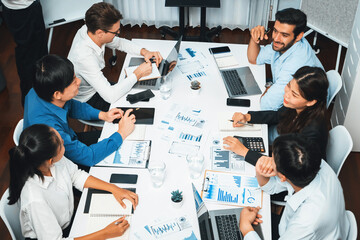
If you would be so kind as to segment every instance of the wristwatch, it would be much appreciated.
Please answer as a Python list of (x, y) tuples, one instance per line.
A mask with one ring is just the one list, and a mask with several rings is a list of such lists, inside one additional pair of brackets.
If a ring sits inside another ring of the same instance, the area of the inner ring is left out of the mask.
[(273, 84), (273, 82), (269, 81), (267, 83), (266, 81), (265, 88), (268, 88), (272, 86)]

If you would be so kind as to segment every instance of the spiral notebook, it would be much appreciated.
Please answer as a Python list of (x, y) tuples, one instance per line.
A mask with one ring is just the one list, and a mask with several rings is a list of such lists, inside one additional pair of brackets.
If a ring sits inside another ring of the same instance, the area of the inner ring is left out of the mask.
[[(124, 209), (111, 193), (97, 192), (92, 192), (91, 197), (91, 202), (89, 208), (89, 219), (87, 224), (88, 234), (101, 230), (107, 226), (111, 223), (124, 216), (126, 220), (130, 223), (131, 221), (133, 211), (132, 204), (129, 200), (125, 199), (123, 201), (127, 207)], [(129, 239), (130, 228), (121, 236), (111, 239), (124, 240)]]

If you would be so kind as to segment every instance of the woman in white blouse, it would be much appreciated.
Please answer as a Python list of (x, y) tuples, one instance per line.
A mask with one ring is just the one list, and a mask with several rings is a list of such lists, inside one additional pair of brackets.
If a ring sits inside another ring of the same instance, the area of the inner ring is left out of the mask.
[[(46, 125), (40, 124), (36, 124), (25, 129), (20, 136), (19, 145), (10, 150), (10, 169), (9, 204), (13, 204), (20, 200), (20, 218), (22, 233), (26, 239), (64, 239), (63, 231), (70, 227), (70, 223), (74, 210), (73, 186), (81, 191), (84, 188), (92, 188), (110, 191), (123, 207), (126, 207), (122, 200), (126, 198), (130, 200), (135, 208), (138, 203), (138, 196), (133, 192), (120, 188), (115, 185), (100, 180), (79, 169), (74, 163), (64, 157), (64, 150), (63, 141), (56, 130)], [(124, 218), (120, 218), (103, 229), (97, 232), (81, 237), (74, 239), (103, 239), (121, 236), (128, 228), (129, 224)]]

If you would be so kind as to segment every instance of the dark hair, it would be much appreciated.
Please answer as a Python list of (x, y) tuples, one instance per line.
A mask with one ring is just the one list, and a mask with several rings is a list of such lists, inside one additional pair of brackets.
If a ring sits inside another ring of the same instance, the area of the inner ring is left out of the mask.
[(108, 3), (102, 2), (94, 4), (87, 10), (87, 11), (85, 15), (85, 22), (89, 32), (95, 34), (96, 30), (100, 29), (103, 30), (110, 30), (113, 25), (121, 19), (123, 18), (119, 11), (112, 5)]
[(308, 101), (316, 100), (317, 101), (313, 106), (307, 107), (302, 111), (298, 115), (295, 109), (287, 109), (281, 116), (277, 129), (280, 134), (283, 134), (295, 132), (301, 132), (303, 128), (315, 119), (321, 121), (325, 121), (327, 111), (326, 108), (327, 96), (327, 92), (329, 84), (326, 74), (321, 68), (315, 67), (304, 66), (296, 71), (293, 77), (296, 81), (299, 87), (300, 95)]
[(305, 13), (298, 9), (291, 8), (287, 8), (277, 12), (275, 16), (276, 20), (280, 22), (281, 23), (283, 23), (291, 25), (295, 25), (295, 27), (293, 31), (295, 39), (301, 32), (304, 32), (307, 24), (307, 17)]
[(10, 159), (9, 163), (10, 169), (10, 176), (9, 195), (8, 199), (10, 205), (16, 203), (20, 196), (23, 187), (28, 178), (34, 176), (34, 174), (38, 175), (44, 181), (44, 176), (38, 168), (47, 160), (51, 159), (53, 157), (58, 153), (61, 142), (53, 128), (43, 124), (35, 124), (25, 129), (20, 136), (19, 145), (14, 147), (9, 151)]
[(276, 138), (273, 144), (273, 154), (277, 172), (281, 173), (295, 185), (302, 188), (306, 186), (313, 180), (320, 169), (321, 161), (321, 154), (318, 145), (309, 142), (299, 134), (288, 134), (286, 135), (282, 135)]
[(39, 97), (48, 102), (51, 102), (53, 98), (53, 94), (57, 91), (63, 92), (65, 88), (69, 86), (74, 80), (74, 69), (73, 65), (69, 59), (56, 55), (47, 55), (39, 59), (36, 63), (36, 76), (35, 81), (33, 85), (35, 91)]

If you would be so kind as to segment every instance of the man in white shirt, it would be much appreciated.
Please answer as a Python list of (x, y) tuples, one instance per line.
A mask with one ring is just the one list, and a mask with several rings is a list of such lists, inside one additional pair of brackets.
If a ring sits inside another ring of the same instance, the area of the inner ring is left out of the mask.
[[(74, 65), (76, 75), (81, 81), (79, 92), (75, 99), (81, 102), (86, 102), (95, 108), (106, 111), (109, 110), (110, 104), (116, 101), (127, 93), (141, 77), (149, 75), (152, 70), (150, 59), (153, 57), (157, 65), (163, 60), (159, 52), (152, 52), (140, 47), (128, 40), (118, 37), (120, 33), (120, 20), (122, 16), (118, 10), (111, 4), (101, 2), (93, 5), (87, 10), (85, 17), (85, 25), (79, 29), (75, 36), (69, 53), (68, 58)], [(140, 55), (144, 56), (146, 62), (142, 64), (129, 76), (124, 79), (121, 79), (115, 84), (110, 83), (103, 74), (102, 70), (105, 66), (104, 54), (105, 52), (105, 47), (127, 52), (127, 53)]]
[[(281, 192), (286, 190), (290, 193), (286, 198), (286, 205), (282, 214), (278, 228), (279, 232), (279, 239), (326, 239), (330, 240), (337, 239), (346, 239), (349, 231), (349, 222), (346, 215), (343, 191), (340, 183), (336, 175), (329, 165), (323, 160), (317, 146), (309, 143), (297, 134), (289, 134), (278, 137), (273, 144), (273, 158), (265, 157), (260, 158), (256, 165), (256, 174), (259, 184), (264, 191), (270, 194)], [(240, 217), (240, 230), (245, 237), (244, 240), (255, 239), (260, 239), (252, 227), (252, 223), (257, 224), (261, 222), (257, 213), (260, 208), (244, 208)]]

